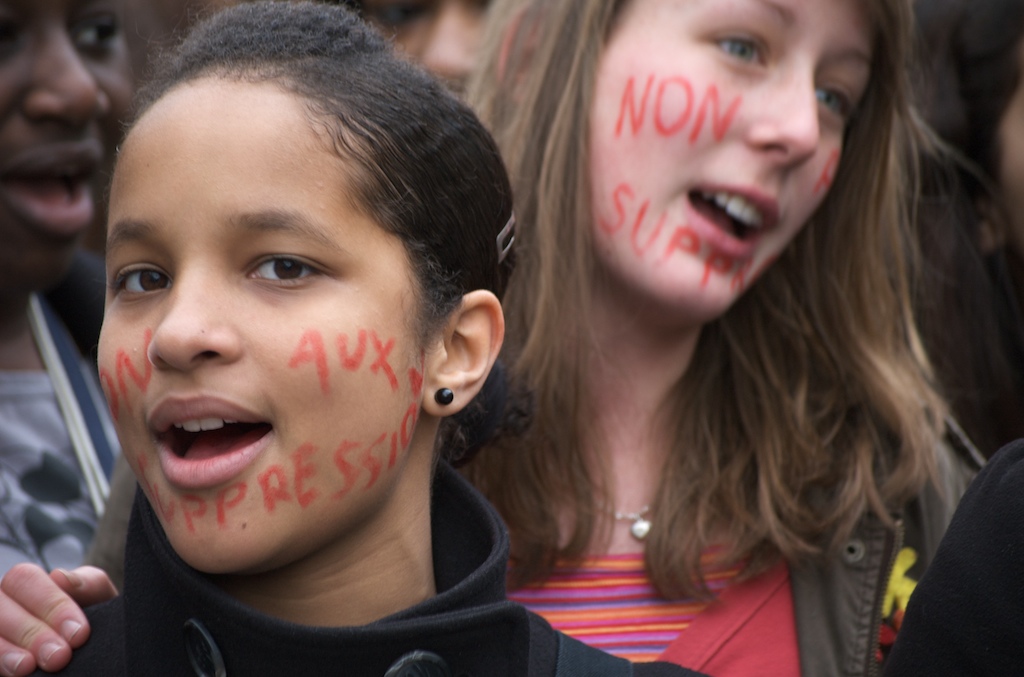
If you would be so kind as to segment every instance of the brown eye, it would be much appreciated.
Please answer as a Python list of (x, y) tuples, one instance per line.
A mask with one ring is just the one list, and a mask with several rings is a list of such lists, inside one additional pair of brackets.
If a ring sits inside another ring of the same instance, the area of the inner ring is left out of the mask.
[(137, 270), (124, 274), (118, 282), (118, 286), (126, 291), (136, 293), (141, 293), (159, 290), (168, 287), (170, 283), (169, 278), (164, 274), (154, 270)]
[(310, 266), (295, 259), (284, 257), (277, 257), (268, 260), (259, 265), (256, 271), (258, 277), (271, 280), (297, 280), (306, 277), (314, 272)]

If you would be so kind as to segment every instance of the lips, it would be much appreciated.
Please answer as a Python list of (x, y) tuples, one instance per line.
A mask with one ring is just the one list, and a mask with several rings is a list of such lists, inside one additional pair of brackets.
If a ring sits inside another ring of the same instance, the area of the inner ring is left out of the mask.
[(162, 436), (170, 451), (180, 458), (187, 460), (203, 460), (233, 453), (258, 440), (270, 432), (272, 428), (268, 423), (229, 423), (218, 429), (194, 432), (175, 427)]
[(72, 239), (92, 223), (95, 215), (95, 206), (92, 187), (103, 153), (100, 143), (96, 140), (36, 145), (15, 154), (0, 166), (0, 197), (15, 214), (49, 236)]
[(155, 407), (150, 418), (150, 426), (154, 431), (161, 470), (169, 483), (181, 490), (196, 490), (213, 488), (228, 482), (240, 474), (255, 461), (274, 438), (273, 426), (247, 410), (223, 399), (203, 397), (199, 398), (175, 398), (165, 400)]
[(690, 196), (691, 201), (697, 209), (721, 226), (723, 230), (731, 230), (736, 237), (743, 240), (753, 232), (761, 230), (764, 224), (764, 218), (760, 211), (751, 203), (742, 196), (722, 192), (712, 193), (696, 192)]
[(743, 260), (753, 255), (756, 243), (764, 233), (772, 229), (778, 221), (778, 210), (773, 200), (746, 192), (719, 188), (711, 189), (692, 190), (688, 195), (688, 201), (691, 212), (694, 216), (692, 223), (700, 232), (704, 239), (714, 250), (731, 258)]

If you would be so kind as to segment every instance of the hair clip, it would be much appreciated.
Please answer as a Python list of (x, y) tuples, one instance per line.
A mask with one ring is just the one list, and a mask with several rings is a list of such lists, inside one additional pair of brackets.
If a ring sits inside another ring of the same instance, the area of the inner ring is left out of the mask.
[(515, 240), (514, 229), (516, 221), (514, 212), (513, 211), (507, 222), (497, 236), (496, 240), (499, 264), (504, 261), (510, 251)]

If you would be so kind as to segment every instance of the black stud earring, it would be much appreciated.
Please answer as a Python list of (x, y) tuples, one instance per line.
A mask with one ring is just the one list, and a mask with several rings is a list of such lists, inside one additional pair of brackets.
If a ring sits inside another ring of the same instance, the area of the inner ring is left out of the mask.
[(448, 388), (440, 388), (435, 392), (434, 399), (440, 405), (445, 406), (452, 403), (454, 399), (454, 394), (452, 390)]

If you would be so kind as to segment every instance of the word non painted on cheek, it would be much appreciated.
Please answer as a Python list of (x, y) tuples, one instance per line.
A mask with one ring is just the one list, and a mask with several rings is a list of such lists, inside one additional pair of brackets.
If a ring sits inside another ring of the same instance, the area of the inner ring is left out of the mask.
[[(372, 440), (359, 442), (344, 440), (327, 453), (312, 443), (304, 443), (288, 455), (288, 463), (274, 463), (260, 472), (253, 486), (247, 481), (235, 482), (223, 488), (211, 499), (193, 494), (186, 494), (179, 497), (162, 495), (159, 484), (150, 481), (149, 464), (144, 454), (129, 456), (137, 476), (166, 524), (172, 524), (180, 516), (188, 532), (194, 533), (201, 521), (213, 521), (219, 529), (229, 528), (232, 511), (240, 506), (247, 497), (257, 501), (267, 515), (272, 515), (284, 505), (292, 505), (303, 511), (321, 502), (340, 500), (354, 490), (370, 490), (377, 482), (383, 471), (394, 467), (400, 455), (408, 449), (418, 419), (419, 403), (414, 401), (408, 408), (397, 430), (382, 433)], [(316, 463), (326, 456), (329, 462)]]
[[(610, 236), (617, 236), (620, 232), (629, 237), (632, 251), (639, 260), (652, 259), (655, 265), (663, 265), (679, 253), (695, 256), (705, 263), (700, 285), (707, 288), (712, 275), (731, 276), (730, 289), (741, 292), (769, 266), (774, 262), (775, 256), (765, 260), (751, 275), (752, 259), (740, 261), (715, 250), (703, 242), (695, 230), (685, 223), (670, 223), (667, 212), (656, 218), (648, 218), (650, 199), (639, 199), (631, 184), (624, 182), (619, 184), (613, 192), (612, 198), (617, 215), (615, 223), (599, 218), (600, 228)], [(654, 247), (659, 238), (666, 241), (663, 248)]]
[(149, 328), (144, 332), (142, 350), (132, 352), (143, 355), (141, 361), (143, 365), (141, 371), (136, 367), (127, 351), (123, 348), (117, 351), (112, 375), (110, 369), (101, 366), (99, 370), (100, 381), (107, 399), (113, 420), (118, 421), (122, 401), (127, 405), (129, 398), (130, 383), (141, 393), (146, 393), (152, 374), (152, 365), (148, 357), (148, 350), (152, 337), (152, 332)]
[(699, 139), (710, 110), (712, 135), (720, 142), (728, 130), (743, 98), (737, 95), (722, 112), (718, 87), (713, 84), (707, 86), (699, 103), (695, 105), (696, 99), (694, 87), (686, 77), (677, 76), (657, 78), (652, 74), (647, 76), (640, 93), (637, 77), (630, 77), (627, 81), (622, 95), (618, 120), (615, 129), (615, 137), (621, 137), (628, 120), (632, 135), (636, 136), (649, 123), (660, 136), (671, 137), (683, 132), (689, 127), (688, 141), (692, 144)]
[[(353, 341), (349, 335), (341, 333), (336, 336), (334, 352), (342, 369), (348, 371), (357, 371), (368, 360), (370, 373), (379, 374), (386, 378), (392, 390), (397, 391), (399, 387), (398, 379), (388, 359), (395, 344), (394, 337), (383, 342), (373, 330), (360, 329)], [(321, 390), (325, 395), (330, 393), (330, 370), (327, 350), (323, 336), (318, 330), (310, 329), (303, 334), (289, 362), (289, 367), (295, 369), (310, 363), (315, 366)], [(372, 348), (374, 356), (367, 359), (368, 343)], [(413, 383), (413, 391), (417, 389)]]

